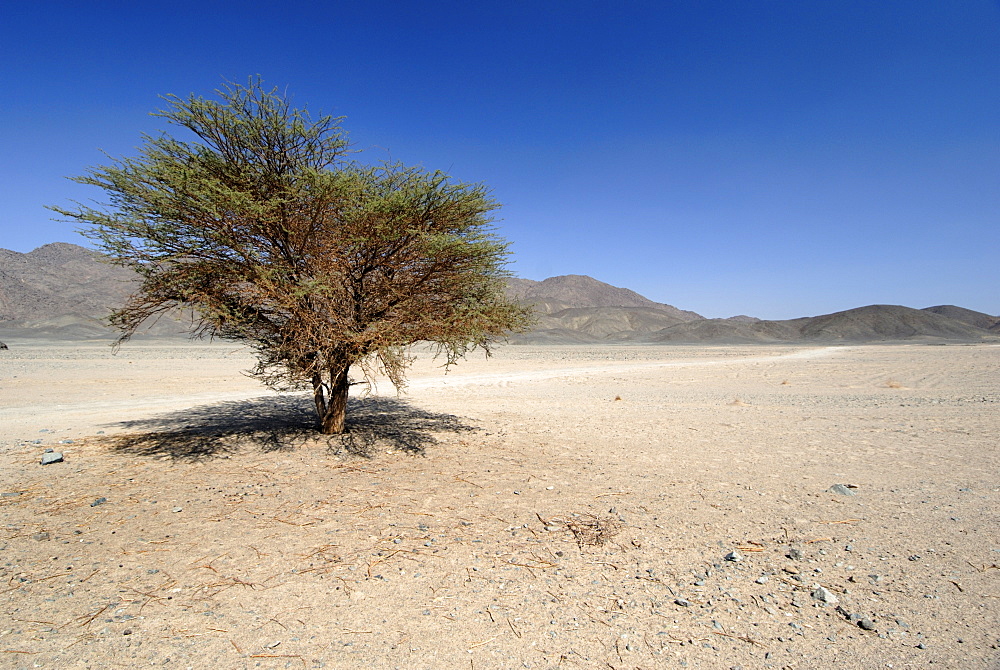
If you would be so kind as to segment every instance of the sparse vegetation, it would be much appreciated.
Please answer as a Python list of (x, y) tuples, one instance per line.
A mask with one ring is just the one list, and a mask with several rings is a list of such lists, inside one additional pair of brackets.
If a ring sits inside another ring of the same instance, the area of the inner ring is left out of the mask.
[(247, 86), (230, 85), (218, 92), (218, 99), (167, 97), (169, 108), (156, 114), (197, 137), (192, 143), (165, 135), (145, 138), (139, 156), (96, 167), (75, 181), (102, 188), (111, 199), (105, 208), (53, 209), (85, 225), (84, 231), (116, 264), (136, 270), (143, 277), (140, 289), (110, 317), (125, 341), (144, 323), (180, 305), (196, 309), (193, 333), (251, 343), (259, 360), (252, 374), (274, 388), (311, 387), (322, 433), (343, 433), (353, 368), (369, 381), (380, 372), (401, 388), (410, 362), (407, 346), (418, 341), (433, 341), (449, 365), (476, 347), (485, 349), (508, 332), (526, 329), (530, 312), (505, 296), (507, 243), (493, 232), (490, 214), (500, 207), (483, 184), (456, 183), (442, 173), (391, 163), (370, 167), (348, 160), (348, 141), (338, 119), (326, 115), (316, 119), (252, 78)]

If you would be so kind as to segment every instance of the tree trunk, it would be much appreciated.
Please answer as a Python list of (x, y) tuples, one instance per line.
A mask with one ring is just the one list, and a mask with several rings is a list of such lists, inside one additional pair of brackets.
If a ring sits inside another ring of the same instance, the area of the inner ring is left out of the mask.
[[(338, 369), (333, 367), (330, 371), (330, 381), (328, 385), (322, 383), (321, 375), (315, 374), (313, 378), (314, 392), (314, 398), (319, 419), (321, 433), (329, 435), (334, 435), (342, 433), (345, 427), (346, 411), (350, 386), (349, 375), (349, 364), (344, 364)], [(327, 397), (324, 391), (325, 388), (330, 391)]]

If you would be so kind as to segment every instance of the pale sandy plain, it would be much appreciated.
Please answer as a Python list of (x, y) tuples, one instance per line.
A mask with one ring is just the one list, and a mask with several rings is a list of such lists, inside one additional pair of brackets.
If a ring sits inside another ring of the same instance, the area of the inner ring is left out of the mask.
[[(850, 668), (1000, 668), (1000, 347), (988, 345), (788, 347), (505, 347), (488, 361), (478, 354), (446, 375), (424, 354), (415, 364), (408, 394), (398, 398), (387, 383), (354, 410), (354, 439), (326, 441), (308, 433), (308, 398), (274, 395), (239, 373), (251, 363), (246, 352), (231, 345), (134, 342), (112, 357), (105, 343), (66, 344), (14, 341), (0, 358), (0, 666), (6, 668)], [(64, 452), (65, 462), (42, 466), (38, 462), (47, 447)], [(851, 496), (828, 491), (834, 484), (850, 485)]]

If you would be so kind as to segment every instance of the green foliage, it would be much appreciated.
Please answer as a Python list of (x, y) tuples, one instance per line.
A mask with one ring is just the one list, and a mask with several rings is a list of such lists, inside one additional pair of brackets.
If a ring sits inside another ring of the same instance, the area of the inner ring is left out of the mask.
[(136, 269), (143, 277), (141, 289), (110, 317), (126, 340), (148, 319), (178, 306), (194, 307), (198, 315), (195, 333), (252, 343), (259, 357), (254, 374), (278, 389), (312, 384), (324, 431), (340, 432), (325, 419), (334, 397), (346, 396), (347, 370), (355, 364), (368, 376), (383, 371), (398, 387), (404, 386), (408, 346), (419, 341), (436, 342), (450, 365), (474, 347), (486, 348), (509, 332), (528, 327), (528, 311), (505, 298), (507, 243), (494, 233), (491, 214), (500, 207), (483, 184), (453, 183), (446, 174), (390, 163), (371, 166), (352, 161), (341, 119), (325, 116), (315, 119), (255, 78), (245, 85), (230, 85), (217, 92), (218, 99), (167, 97), (169, 108), (155, 114), (193, 134), (195, 141), (183, 141), (167, 135), (146, 136), (138, 155), (93, 168), (75, 181), (104, 189), (109, 201), (102, 208), (52, 209), (85, 225), (82, 231), (118, 264)]

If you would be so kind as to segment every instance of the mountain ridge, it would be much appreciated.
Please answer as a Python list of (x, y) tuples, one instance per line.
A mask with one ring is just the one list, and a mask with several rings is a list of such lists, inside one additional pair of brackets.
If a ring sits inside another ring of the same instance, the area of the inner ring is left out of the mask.
[[(823, 315), (785, 320), (763, 320), (743, 314), (725, 319), (707, 319), (698, 313), (651, 300), (631, 290), (608, 284), (585, 275), (565, 275), (538, 281), (515, 277), (508, 280), (508, 295), (534, 308), (538, 320), (532, 332), (511, 336), (511, 343), (561, 344), (681, 344), (697, 343), (706, 344), (915, 341), (1000, 341), (1000, 318), (953, 305), (941, 305), (920, 309), (894, 305), (870, 305)], [(138, 285), (137, 274), (106, 262), (99, 253), (71, 243), (51, 243), (24, 254), (0, 248), (0, 334), (5, 338), (91, 339), (117, 336), (104, 320), (113, 307), (121, 304)], [(155, 337), (184, 335), (184, 322), (168, 318), (151, 325), (144, 333)]]

